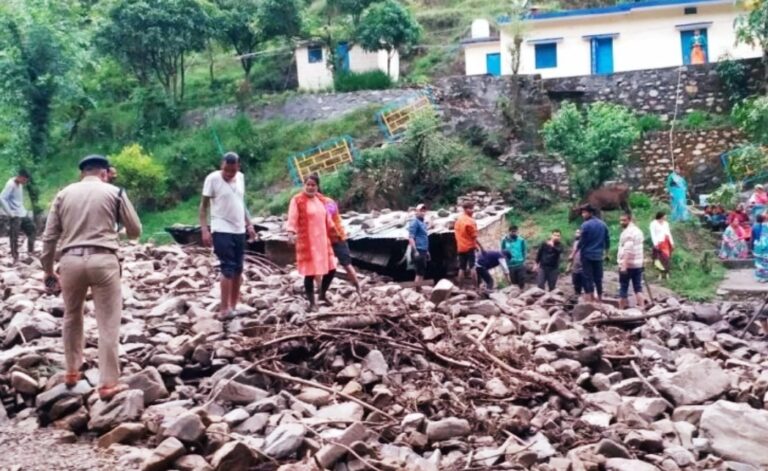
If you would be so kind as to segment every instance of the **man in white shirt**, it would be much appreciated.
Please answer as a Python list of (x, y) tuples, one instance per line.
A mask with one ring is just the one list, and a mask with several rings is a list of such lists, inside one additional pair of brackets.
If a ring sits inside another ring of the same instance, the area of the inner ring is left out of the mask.
[(0, 206), (5, 214), (9, 217), (9, 234), (11, 254), (15, 264), (19, 260), (18, 244), (19, 233), (22, 232), (27, 236), (28, 256), (34, 254), (34, 246), (36, 230), (31, 213), (26, 210), (24, 203), (23, 186), (27, 184), (29, 180), (29, 175), (27, 171), (23, 170), (19, 170), (16, 176), (9, 180), (0, 194)]
[[(220, 278), (221, 298), (219, 317), (224, 319), (233, 315), (239, 300), (242, 277), (246, 239), (246, 231), (250, 239), (255, 238), (255, 231), (249, 219), (245, 204), (244, 195), (245, 191), (244, 176), (240, 171), (239, 156), (233, 152), (228, 152), (222, 157), (220, 170), (209, 174), (205, 180), (199, 214), (203, 244), (207, 247), (213, 246), (214, 251), (220, 262), (221, 280)], [(210, 229), (208, 225), (208, 216), (210, 208)]]
[(642, 231), (634, 223), (631, 213), (625, 213), (620, 216), (620, 225), (624, 228), (620, 236), (617, 260), (619, 265), (619, 276), (620, 290), (619, 309), (626, 309), (628, 302), (628, 295), (630, 282), (632, 283), (638, 308), (644, 309), (644, 300), (642, 294), (642, 284), (644, 265), (643, 247), (644, 239)]

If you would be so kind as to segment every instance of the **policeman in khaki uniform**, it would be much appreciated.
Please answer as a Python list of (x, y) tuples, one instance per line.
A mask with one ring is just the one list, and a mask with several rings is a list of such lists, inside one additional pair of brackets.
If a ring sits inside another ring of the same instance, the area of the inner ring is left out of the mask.
[[(137, 239), (141, 233), (141, 224), (134, 208), (124, 191), (105, 182), (110, 164), (104, 156), (92, 155), (79, 162), (82, 180), (68, 186), (57, 194), (50, 209), (43, 238), (42, 264), (46, 278), (46, 286), (51, 290), (60, 287), (65, 305), (63, 334), (66, 368), (65, 384), (73, 388), (81, 378), (80, 369), (83, 362), (84, 335), (83, 328), (83, 310), (88, 289), (92, 288), (98, 331), (98, 360), (100, 376), (99, 394), (102, 400), (107, 400), (128, 387), (119, 383), (119, 362), (118, 351), (122, 304), (121, 283), (121, 269), (117, 254), (119, 246), (117, 228), (119, 222), (124, 226), (128, 238)], [(58, 278), (54, 271), (57, 244), (61, 252)]]

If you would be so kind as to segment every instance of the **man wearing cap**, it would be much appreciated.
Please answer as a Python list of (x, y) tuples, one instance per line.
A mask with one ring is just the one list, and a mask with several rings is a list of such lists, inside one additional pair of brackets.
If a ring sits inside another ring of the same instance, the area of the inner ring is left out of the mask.
[(18, 242), (19, 233), (23, 232), (27, 238), (28, 255), (31, 256), (34, 252), (34, 247), (36, 228), (32, 219), (32, 214), (25, 209), (23, 198), (23, 187), (29, 182), (29, 173), (22, 169), (17, 172), (16, 176), (10, 179), (6, 184), (0, 196), (0, 206), (5, 214), (9, 217), (9, 233), (10, 249), (14, 264), (18, 262), (19, 257)]
[(586, 302), (593, 302), (595, 298), (594, 294), (597, 293), (597, 300), (602, 302), (603, 288), (603, 275), (604, 269), (603, 264), (606, 254), (610, 247), (609, 231), (605, 223), (596, 216), (596, 209), (589, 205), (585, 205), (580, 211), (584, 221), (580, 229), (581, 234), (576, 248), (580, 254), (582, 266), (582, 279)]
[[(222, 155), (220, 170), (213, 172), (206, 177), (203, 188), (199, 216), (203, 244), (207, 247), (212, 247), (220, 263), (221, 278), (220, 282), (221, 300), (219, 308), (219, 318), (226, 319), (234, 314), (240, 296), (246, 239), (246, 232), (251, 240), (257, 236), (247, 213), (244, 197), (245, 191), (244, 176), (240, 171), (240, 157), (232, 151)], [(207, 223), (210, 209), (210, 229)]]
[[(80, 161), (81, 180), (66, 187), (56, 195), (50, 209), (44, 234), (41, 260), (47, 289), (53, 291), (60, 287), (65, 306), (63, 333), (66, 370), (65, 384), (73, 388), (81, 377), (79, 372), (83, 362), (83, 309), (88, 289), (92, 289), (98, 332), (99, 397), (106, 401), (127, 387), (118, 383), (120, 371), (119, 366), (118, 347), (122, 305), (121, 270), (117, 254), (119, 246), (116, 228), (118, 221), (124, 225), (128, 238), (137, 239), (141, 233), (141, 224), (134, 208), (124, 191), (104, 182), (110, 163), (104, 156), (92, 155)], [(53, 272), (57, 246), (61, 252), (58, 276)]]
[(419, 204), (416, 208), (416, 213), (415, 217), (408, 226), (409, 238), (409, 245), (412, 251), (416, 274), (415, 281), (418, 283), (425, 279), (427, 265), (430, 259), (429, 248), (428, 229), (425, 220), (427, 209), (426, 204)]

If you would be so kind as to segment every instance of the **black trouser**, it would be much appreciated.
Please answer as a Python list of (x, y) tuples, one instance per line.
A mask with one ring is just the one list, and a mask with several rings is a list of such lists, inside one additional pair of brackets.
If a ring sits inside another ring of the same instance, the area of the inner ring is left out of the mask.
[(602, 297), (603, 291), (603, 259), (592, 260), (582, 257), (583, 285), (585, 294), (589, 295), (593, 295), (596, 290), (599, 297)]
[[(327, 291), (331, 284), (337, 270), (332, 270), (322, 277), (321, 285), (320, 290), (320, 300), (324, 299)], [(314, 276), (304, 276), (304, 283), (305, 293), (307, 298), (311, 305), (314, 305)]]
[(509, 268), (511, 283), (518, 286), (522, 291), (525, 287), (526, 275), (526, 269), (524, 265), (518, 265), (516, 266), (510, 266)]
[(549, 291), (554, 290), (556, 286), (559, 274), (559, 267), (546, 267), (540, 266), (537, 275), (537, 284), (540, 289), (544, 289), (546, 284)]
[(11, 217), (9, 225), (9, 234), (11, 254), (13, 259), (17, 260), (19, 256), (18, 239), (21, 231), (25, 234), (27, 238), (28, 254), (31, 256), (34, 251), (34, 245), (36, 232), (36, 228), (31, 218), (27, 217)]
[(583, 276), (581, 272), (574, 272), (571, 276), (573, 286), (575, 293), (577, 296), (581, 295), (584, 290), (583, 285)]
[(490, 272), (487, 268), (476, 266), (476, 271), (478, 275), (478, 286), (481, 279), (485, 283), (488, 290), (493, 290), (494, 286), (494, 282), (493, 278), (490, 273)]

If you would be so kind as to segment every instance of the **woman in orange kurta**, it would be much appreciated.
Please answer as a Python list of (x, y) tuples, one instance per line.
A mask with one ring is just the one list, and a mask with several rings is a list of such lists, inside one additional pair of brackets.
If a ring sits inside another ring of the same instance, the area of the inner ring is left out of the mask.
[(306, 295), (310, 305), (310, 310), (315, 309), (314, 286), (314, 276), (322, 276), (319, 298), (320, 302), (329, 303), (325, 295), (335, 275), (336, 261), (332, 250), (330, 234), (333, 229), (333, 223), (328, 214), (324, 203), (318, 196), (318, 177), (311, 175), (304, 180), (304, 190), (292, 198), (290, 204), (286, 229), (295, 235), (296, 259), (298, 271), (304, 278), (304, 284)]

